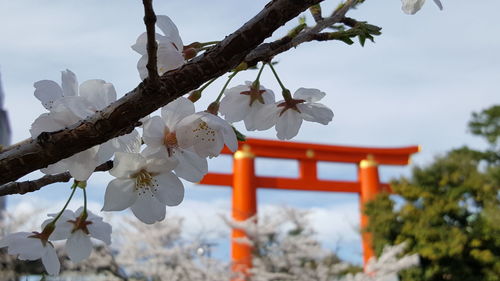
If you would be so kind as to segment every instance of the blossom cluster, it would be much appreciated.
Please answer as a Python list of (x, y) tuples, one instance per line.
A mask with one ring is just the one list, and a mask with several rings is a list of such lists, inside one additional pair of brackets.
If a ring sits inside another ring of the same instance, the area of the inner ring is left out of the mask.
[(91, 237), (100, 240), (108, 245), (111, 244), (111, 225), (103, 221), (102, 217), (96, 215), (89, 211), (84, 211), (83, 207), (74, 212), (70, 210), (65, 210), (59, 214), (48, 214), (52, 218), (45, 221), (42, 225), (42, 232), (18, 232), (10, 234), (0, 240), (0, 248), (7, 247), (7, 253), (13, 255), (17, 255), (20, 260), (41, 260), (48, 274), (53, 275), (59, 274), (60, 268), (60, 262), (58, 258), (52, 241), (66, 240), (65, 249), (70, 259), (76, 263), (88, 258), (91, 254), (92, 248)]
[[(115, 177), (107, 186), (102, 211), (121, 211), (129, 208), (140, 221), (149, 225), (165, 219), (166, 206), (175, 206), (181, 203), (184, 197), (184, 187), (180, 179), (198, 183), (208, 171), (207, 158), (217, 157), (225, 146), (233, 152), (238, 148), (237, 135), (232, 123), (243, 121), (248, 131), (265, 130), (275, 127), (278, 139), (290, 139), (297, 135), (303, 120), (327, 125), (333, 118), (333, 111), (319, 102), (326, 94), (316, 89), (299, 88), (292, 96), (278, 78), (273, 66), (269, 64), (282, 89), (283, 100), (276, 101), (273, 91), (260, 85), (259, 78), (266, 63), (261, 68), (255, 81), (226, 89), (227, 84), (238, 71), (233, 72), (217, 99), (205, 110), (197, 111), (195, 107), (196, 98), (179, 97), (160, 109), (160, 115), (142, 118), (142, 135), (136, 130), (85, 150), (42, 169), (43, 173), (54, 174), (68, 171), (75, 180), (68, 203), (77, 189), (83, 189), (85, 205), (75, 212), (66, 209), (67, 204), (59, 213), (52, 215), (42, 226), (42, 232), (22, 232), (11, 234), (0, 240), (0, 247), (7, 247), (9, 254), (18, 255), (19, 259), (26, 260), (41, 259), (48, 273), (52, 275), (59, 273), (59, 262), (51, 241), (66, 240), (66, 250), (71, 260), (78, 262), (88, 257), (92, 249), (91, 237), (110, 244), (111, 226), (86, 209), (86, 182), (98, 166), (113, 158), (113, 168), (108, 172)], [(116, 100), (116, 92), (112, 84), (100, 79), (87, 80), (79, 85), (77, 77), (71, 70), (64, 70), (61, 77), (61, 84), (50, 80), (42, 80), (35, 83), (35, 94), (47, 111), (39, 116), (32, 124), (30, 132), (33, 139), (43, 137), (43, 133), (61, 130), (97, 114)], [(159, 75), (183, 65), (197, 49), (190, 46), (184, 46), (177, 27), (167, 16), (157, 16), (157, 24), (163, 34), (155, 34), (158, 45), (157, 62)], [(145, 79), (148, 74), (146, 67), (148, 56), (146, 49), (147, 37), (145, 33), (139, 36), (132, 48), (141, 55), (137, 66), (141, 79)]]

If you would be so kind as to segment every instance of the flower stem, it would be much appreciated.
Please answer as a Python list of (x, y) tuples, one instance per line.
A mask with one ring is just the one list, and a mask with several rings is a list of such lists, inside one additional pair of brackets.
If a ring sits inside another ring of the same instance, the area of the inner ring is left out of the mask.
[(260, 77), (264, 68), (266, 64), (267, 63), (263, 63), (262, 67), (261, 67), (255, 80), (257, 82), (259, 82)]
[(278, 75), (271, 62), (268, 63), (268, 64), (270, 67), (276, 79), (283, 91), (284, 91), (288, 90), (281, 81)]
[(238, 69), (237, 71), (235, 71), (231, 74), (229, 75), (228, 79), (221, 90), (215, 102), (218, 103), (219, 103), (222, 96), (229, 83), (239, 71)]
[(216, 77), (210, 80), (202, 86), (199, 90), (201, 92), (206, 88), (217, 79), (220, 77)]
[(71, 188), (72, 190), (72, 191), (69, 197), (61, 211), (58, 214), (50, 223), (51, 224), (55, 224), (67, 207), (73, 196), (76, 190), (77, 185), (77, 181), (75, 181)]
[(86, 188), (81, 188), (83, 189), (84, 201), (84, 208), (82, 213), (83, 217), (84, 215), (86, 219), (87, 215), (87, 197)]
[(281, 81), (278, 75), (271, 62), (267, 63), (270, 67), (275, 77), (279, 84), (282, 89), (282, 93), (284, 100), (288, 102), (289, 101), (292, 99), (290, 91), (287, 89)]

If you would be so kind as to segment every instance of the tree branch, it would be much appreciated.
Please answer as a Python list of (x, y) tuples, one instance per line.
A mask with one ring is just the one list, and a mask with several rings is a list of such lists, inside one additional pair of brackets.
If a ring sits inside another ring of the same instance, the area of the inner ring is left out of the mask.
[[(40, 189), (45, 186), (55, 183), (60, 182), (68, 182), (72, 178), (69, 172), (66, 172), (53, 175), (46, 175), (38, 179), (32, 181), (16, 182), (8, 183), (0, 186), (0, 197), (2, 196), (16, 194), (23, 194), (36, 191)], [(113, 166), (113, 161), (110, 160), (102, 164), (95, 169), (96, 172), (101, 171), (106, 171), (110, 170)]]
[(247, 54), (257, 47), (264, 39), (272, 35), (274, 31), (309, 7), (323, 0), (274, 0), (266, 5), (264, 9), (240, 28), (207, 52), (178, 69), (165, 73), (160, 79), (159, 87), (152, 89), (146, 85), (148, 80), (141, 83), (133, 90), (103, 110), (65, 129), (54, 132), (45, 132), (23, 144), (12, 146), (0, 153), (0, 184), (5, 184), (31, 172), (47, 166), (81, 151), (102, 143), (112, 138), (131, 132), (138, 123), (138, 120), (186, 93), (197, 88), (203, 83), (230, 70), (243, 61)]
[(296, 47), (302, 43), (312, 41), (324, 35), (318, 35), (323, 30), (337, 23), (346, 21), (343, 19), (350, 19), (345, 22), (352, 23), (353, 20), (349, 18), (345, 18), (345, 14), (353, 7), (357, 4), (357, 0), (349, 0), (337, 8), (332, 14), (332, 15), (317, 22), (315, 26), (300, 33), (294, 37), (286, 36), (273, 42), (261, 44), (245, 57), (245, 62), (250, 66), (256, 65), (259, 61), (268, 61), (273, 57), (290, 49)]
[(144, 22), (146, 27), (147, 39), (147, 45), (148, 61), (146, 67), (148, 71), (148, 77), (151, 87), (158, 87), (159, 83), (159, 77), (157, 69), (157, 50), (158, 48), (156, 40), (155, 26), (157, 18), (154, 12), (152, 4), (152, 0), (143, 0), (144, 11), (145, 15), (144, 18)]

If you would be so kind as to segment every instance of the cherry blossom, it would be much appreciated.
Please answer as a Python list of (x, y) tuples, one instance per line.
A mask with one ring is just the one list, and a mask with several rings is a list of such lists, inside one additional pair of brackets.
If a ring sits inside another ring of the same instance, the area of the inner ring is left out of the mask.
[(274, 104), (275, 100), (274, 92), (262, 86), (258, 83), (255, 84), (246, 80), (245, 85), (239, 85), (224, 91), (224, 97), (221, 101), (220, 106), (220, 112), (228, 122), (232, 123), (244, 120), (245, 125), (247, 130), (251, 131), (254, 130), (260, 130), (259, 124), (254, 122), (257, 112), (261, 109), (264, 104)]
[[(169, 17), (165, 15), (156, 15), (157, 19), (156, 24), (164, 34), (163, 35), (156, 33), (156, 40), (158, 45), (157, 54), (157, 67), (159, 75), (182, 66), (185, 62), (183, 54), (183, 48), (184, 46), (177, 27)], [(142, 55), (138, 62), (137, 66), (141, 79), (143, 80), (148, 76), (148, 72), (146, 68), (148, 57), (146, 45), (147, 45), (147, 33), (142, 33), (137, 39), (135, 44), (131, 46), (133, 50)]]
[(117, 152), (114, 159), (114, 167), (108, 172), (116, 178), (108, 184), (105, 194), (103, 211), (120, 211), (130, 207), (135, 216), (144, 223), (151, 224), (164, 219), (166, 212), (165, 205), (172, 206), (176, 206), (182, 202), (184, 195), (184, 188), (181, 182), (175, 174), (171, 172), (176, 163), (167, 158), (146, 157), (137, 153), (127, 153)]
[(58, 275), (60, 270), (60, 263), (53, 245), (44, 236), (36, 232), (17, 232), (8, 235), (0, 240), (0, 248), (7, 247), (8, 254), (13, 255), (17, 255), (19, 260), (36, 260), (41, 259), (44, 266), (48, 274), (53, 275)]
[[(424, 4), (425, 2), (425, 0), (402, 0), (402, 10), (407, 14), (412, 14), (412, 15), (419, 11)], [(435, 3), (441, 11), (443, 9), (442, 2), (441, 4), (440, 0), (434, 0)]]
[(144, 125), (144, 129), (143, 138), (144, 142), (147, 146), (143, 153), (149, 155), (157, 153), (161, 157), (169, 157), (174, 159), (178, 163), (174, 170), (177, 176), (192, 182), (199, 182), (208, 171), (208, 165), (206, 159), (193, 152), (191, 147), (180, 146), (177, 140), (177, 126), (182, 119), (195, 113), (195, 108), (193, 102), (183, 97), (181, 97), (168, 104), (161, 109), (161, 117), (155, 116), (148, 120)]
[[(66, 250), (69, 257), (73, 262), (77, 263), (89, 257), (93, 248), (91, 240), (91, 237), (102, 241), (108, 245), (111, 244), (111, 225), (103, 221), (102, 217), (96, 215), (89, 211), (86, 212), (86, 215), (82, 213), (85, 208), (81, 207), (75, 212), (66, 209), (61, 215), (56, 224), (54, 232), (50, 235), (50, 239), (55, 241), (67, 239), (66, 244)], [(44, 226), (52, 221), (52, 218), (44, 222), (43, 226)], [(52, 217), (56, 217), (58, 214), (48, 214)]]
[[(42, 80), (35, 83), (35, 95), (50, 112), (41, 114), (33, 123), (30, 130), (31, 136), (34, 138), (38, 137), (42, 132), (48, 132), (57, 131), (88, 117), (101, 110), (116, 100), (116, 93), (113, 85), (102, 80), (95, 79), (85, 81), (79, 87), (77, 78), (75, 74), (69, 70), (62, 71), (62, 82), (60, 87), (56, 82), (49, 80)], [(97, 166), (111, 158), (114, 152), (118, 151), (137, 152), (140, 147), (140, 136), (135, 129), (132, 133), (108, 141), (101, 145), (98, 145), (69, 157), (49, 166), (41, 171), (47, 174), (53, 174), (68, 171), (77, 181), (84, 181), (88, 179)]]
[(177, 141), (181, 147), (193, 147), (194, 151), (201, 157), (215, 157), (219, 155), (225, 143), (232, 152), (237, 151), (238, 145), (236, 135), (233, 129), (229, 123), (216, 115), (205, 111), (186, 116), (177, 125)]
[(322, 104), (317, 102), (325, 96), (325, 93), (317, 89), (299, 88), (290, 99), (286, 101), (282, 100), (274, 104), (264, 105), (255, 116), (255, 121), (262, 130), (268, 129), (275, 125), (277, 133), (277, 137), (282, 140), (289, 140), (297, 135), (303, 120), (320, 123), (326, 126), (333, 118), (333, 111), (329, 108)]

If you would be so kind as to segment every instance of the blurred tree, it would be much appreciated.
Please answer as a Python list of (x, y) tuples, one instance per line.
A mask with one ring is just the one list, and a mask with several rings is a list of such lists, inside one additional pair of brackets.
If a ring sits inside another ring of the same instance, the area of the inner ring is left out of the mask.
[(430, 165), (423, 167), (415, 167), (411, 177), (398, 179), (392, 183), (393, 189), (403, 200), (393, 198), (383, 193), (367, 205), (366, 212), (370, 217), (370, 224), (366, 231), (372, 232), (376, 253), (380, 253), (384, 245), (408, 242), (408, 252), (421, 255), (421, 267), (404, 271), (401, 275), (403, 281), (424, 280), (432, 281), (445, 280), (475, 281), (479, 280), (490, 281), (500, 281), (500, 170), (498, 154), (498, 142), (500, 134), (500, 106), (493, 106), (479, 113), (473, 113), (469, 126), (472, 133), (486, 138), (491, 146), (487, 151), (478, 151), (465, 147), (453, 150), (442, 156), (437, 157)]
[(484, 158), (491, 162), (497, 162), (497, 165), (500, 161), (500, 145), (498, 142), (500, 135), (500, 105), (496, 105), (482, 111), (479, 113), (474, 112), (472, 115), (472, 119), (469, 123), (469, 129), (472, 134), (480, 136), (486, 139), (489, 144), (490, 144), (490, 148), (484, 152), (485, 156)]

